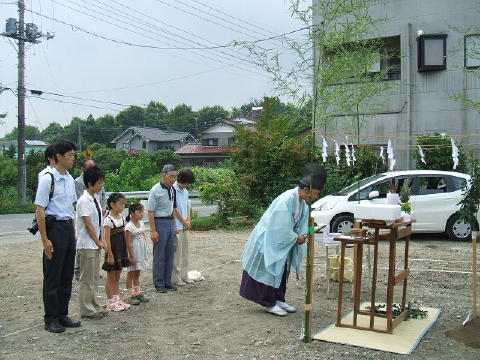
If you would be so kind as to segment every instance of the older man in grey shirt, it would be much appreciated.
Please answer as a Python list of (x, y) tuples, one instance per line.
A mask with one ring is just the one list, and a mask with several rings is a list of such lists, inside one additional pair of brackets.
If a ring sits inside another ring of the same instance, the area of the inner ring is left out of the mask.
[(173, 187), (177, 177), (177, 172), (175, 166), (171, 164), (168, 164), (163, 167), (162, 174), (162, 180), (151, 188), (149, 194), (147, 208), (151, 235), (151, 239), (153, 243), (153, 266), (152, 270), (153, 276), (153, 283), (157, 292), (164, 293), (177, 290), (176, 286), (172, 284), (171, 279), (173, 268), (175, 243), (174, 220), (174, 209), (176, 205), (175, 191)]

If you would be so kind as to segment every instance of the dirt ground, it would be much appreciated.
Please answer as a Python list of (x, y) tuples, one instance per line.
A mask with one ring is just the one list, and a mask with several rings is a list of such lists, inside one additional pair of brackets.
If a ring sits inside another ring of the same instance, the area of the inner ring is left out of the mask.
[[(404, 356), (356, 347), (317, 341), (306, 344), (300, 340), (304, 318), (303, 306), (305, 282), (303, 278), (298, 281), (291, 273), (287, 294), (287, 301), (298, 308), (298, 312), (283, 318), (267, 314), (263, 308), (240, 297), (238, 292), (242, 269), (239, 260), (248, 237), (249, 231), (234, 232), (212, 231), (208, 232), (192, 232), (190, 236), (191, 256), (191, 270), (201, 271), (205, 280), (166, 294), (155, 293), (152, 289), (150, 269), (144, 272), (140, 280), (151, 302), (132, 307), (129, 311), (113, 313), (101, 320), (83, 320), (81, 328), (69, 329), (63, 334), (52, 334), (43, 329), (43, 309), (41, 293), (42, 274), (41, 267), (41, 244), (39, 238), (25, 234), (29, 241), (4, 245), (0, 252), (0, 358), (5, 359), (256, 359), (400, 359)], [(409, 358), (414, 359), (480, 359), (480, 349), (472, 348), (445, 336), (443, 332), (462, 324), (472, 306), (471, 273), (471, 243), (456, 243), (438, 235), (434, 236), (416, 236), (412, 242), (410, 252), (410, 262), (412, 271), (409, 280), (408, 299), (418, 301), (421, 305), (442, 308), (442, 314)], [(338, 284), (333, 282), (328, 295), (326, 291), (326, 276), (324, 260), (317, 258), (315, 272), (312, 333), (316, 333), (336, 320)], [(70, 311), (73, 318), (78, 319), (77, 289), (79, 285), (75, 282)], [(386, 267), (386, 247), (381, 243), (380, 267)], [(379, 271), (379, 294), (385, 294), (385, 278)], [(325, 249), (316, 244), (315, 254), (320, 256)], [(351, 301), (347, 300), (345, 310), (350, 311)], [(346, 286), (346, 295), (351, 294), (351, 286)], [(364, 271), (365, 283), (368, 279), (368, 271)], [(100, 293), (105, 301), (103, 286)], [(126, 272), (122, 274), (123, 288)], [(364, 294), (370, 289), (367, 285)]]

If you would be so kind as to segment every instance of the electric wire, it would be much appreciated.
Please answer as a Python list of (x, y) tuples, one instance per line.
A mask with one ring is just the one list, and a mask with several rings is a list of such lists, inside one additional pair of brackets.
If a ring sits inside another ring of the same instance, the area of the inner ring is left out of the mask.
[[(83, 1), (81, 5), (71, 0), (66, 0), (66, 1), (89, 11), (95, 11), (95, 15), (88, 14), (83, 11), (79, 11), (84, 14), (103, 21), (115, 26), (151, 39), (171, 46), (176, 49), (179, 48), (173, 44), (149, 35), (151, 33), (153, 33), (152, 28), (159, 28), (153, 24), (145, 24), (147, 25), (151, 25), (146, 28), (142, 27), (145, 25), (139, 25), (138, 21), (133, 23), (126, 19), (123, 12), (124, 22), (134, 27), (132, 30), (126, 27), (115, 24), (111, 21), (100, 19), (97, 15), (99, 14), (115, 20), (120, 21), (119, 17), (113, 17), (112, 12), (113, 8), (107, 9), (110, 10), (108, 15), (98, 10), (100, 7), (103, 11), (105, 9), (98, 5), (100, 1), (95, 5), (95, 9), (88, 8), (84, 5), (87, 4), (94, 5), (87, 1)], [(186, 45), (189, 44), (186, 42), (192, 42), (197, 45), (204, 46), (197, 41), (190, 40), (181, 35), (175, 34), (167, 30), (162, 29), (160, 30), (166, 32), (170, 35), (175, 36), (178, 38), (173, 38), (161, 33), (156, 33), (164, 39), (167, 39), (173, 42), (179, 42)], [(230, 54), (218, 49), (207, 49), (207, 51), (213, 50), (214, 52), (218, 52), (222, 54), (213, 54), (223, 59), (232, 60), (225, 57), (225, 56), (233, 58), (237, 60), (235, 63), (225, 63), (221, 61), (223, 63), (230, 66), (234, 66), (234, 64), (240, 64), (243, 62), (251, 62), (248, 59), (239, 57), (235, 54)], [(195, 51), (191, 50), (184, 46), (182, 49), (192, 54), (199, 55)], [(213, 61), (219, 61), (219, 60), (209, 56), (206, 57)], [(140, 29), (145, 30), (145, 32), (140, 32), (134, 29)], [(74, 10), (71, 8), (62, 3), (62, 5)], [(205, 57), (205, 53), (203, 53), (201, 57)], [(137, 18), (132, 18), (135, 20), (141, 20)], [(198, 38), (203, 39), (202, 38), (197, 35)], [(179, 41), (180, 38), (183, 41)]]
[[(189, 39), (182, 35), (176, 34), (157, 26), (156, 23), (160, 23), (173, 28), (181, 33), (185, 33), (196, 39), (200, 39), (207, 42), (213, 43), (213, 42), (198, 35), (188, 32), (150, 16), (146, 17), (153, 19), (155, 23), (149, 23), (135, 16), (128, 15), (129, 19), (133, 19), (134, 23), (128, 23), (136, 29), (140, 28), (146, 31), (141, 35), (147, 37), (153, 40), (162, 42), (173, 47), (171, 49), (185, 50), (191, 53), (198, 55), (195, 51), (188, 51), (193, 49), (200, 50), (214, 51), (213, 56), (217, 56), (223, 59), (232, 60), (228, 58), (236, 59), (235, 63), (226, 63), (226, 65), (233, 66), (252, 73), (252, 72), (262, 77), (265, 75), (254, 71), (250, 68), (246, 69), (242, 66), (244, 62), (254, 65), (256, 63), (245, 57), (239, 57), (236, 52), (231, 53), (220, 50), (220, 46), (214, 43), (215, 47), (204, 45), (197, 41)], [(122, 18), (125, 19), (123, 23), (127, 22), (126, 11), (120, 11), (112, 7), (107, 8), (99, 7), (103, 10), (108, 11), (108, 15), (98, 11), (99, 4), (107, 5), (100, 1), (93, 4), (87, 1), (83, 1), (80, 5), (71, 0), (65, 0), (68, 2), (90, 11), (94, 11), (96, 15), (90, 15), (98, 19), (97, 13), (112, 19), (112, 10)], [(181, 47), (153, 37), (147, 34), (152, 33), (152, 28), (167, 33), (175, 38), (168, 37), (163, 33), (157, 33), (162, 39), (166, 38), (177, 44), (181, 38), (180, 43), (185, 45)], [(106, 21), (110, 24), (128, 30), (125, 26), (119, 26), (110, 21)], [(124, 6), (123, 7), (145, 16), (146, 15), (128, 7)], [(189, 42), (196, 44), (201, 47), (188, 46)], [(86, 3), (94, 6), (94, 10), (85, 6)], [(208, 58), (214, 61), (220, 61), (210, 56)], [(139, 34), (135, 29), (129, 31)], [(143, 23), (147, 28), (138, 25)], [(227, 48), (232, 46), (221, 46)], [(120, 21), (118, 17), (114, 19)], [(201, 57), (206, 57), (203, 53)], [(221, 61), (220, 62), (225, 64), (225, 62)], [(64, 3), (62, 6), (66, 6)], [(85, 12), (81, 12), (87, 15)]]

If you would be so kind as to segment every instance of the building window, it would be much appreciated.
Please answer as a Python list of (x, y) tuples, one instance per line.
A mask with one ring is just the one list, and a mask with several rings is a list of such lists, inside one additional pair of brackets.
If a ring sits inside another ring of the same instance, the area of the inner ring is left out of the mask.
[(472, 69), (480, 67), (480, 35), (466, 35), (465, 38), (465, 67)]
[(400, 40), (400, 36), (394, 36), (390, 37), (379, 39), (379, 44), (382, 46), (378, 53), (378, 62), (374, 63), (369, 72), (372, 74), (378, 73), (383, 71), (385, 74), (383, 78), (385, 80), (397, 80), (401, 79), (401, 61)]
[(202, 141), (202, 145), (205, 146), (218, 146), (218, 139), (203, 139)]
[(175, 150), (175, 143), (173, 142), (165, 142), (164, 145), (164, 149)]
[(418, 68), (419, 73), (420, 72), (442, 70), (446, 70), (446, 42), (447, 34), (440, 34), (438, 35), (421, 35), (417, 37), (417, 46)]
[[(338, 84), (346, 82), (355, 82), (358, 78), (371, 77), (381, 80), (394, 80), (401, 79), (401, 43), (400, 36), (392, 36), (390, 37), (378, 38), (369, 40), (345, 43), (325, 50), (323, 61), (327, 64), (331, 63), (335, 68), (336, 64), (342, 64), (347, 61), (356, 61), (356, 66), (354, 70), (349, 66), (346, 72), (338, 71), (338, 79), (332, 79), (333, 84)], [(358, 59), (363, 59), (358, 64)]]
[(122, 146), (122, 148), (127, 149), (129, 148), (129, 143), (123, 143)]
[(147, 145), (145, 141), (143, 141), (142, 144), (142, 149), (146, 149), (147, 147)]

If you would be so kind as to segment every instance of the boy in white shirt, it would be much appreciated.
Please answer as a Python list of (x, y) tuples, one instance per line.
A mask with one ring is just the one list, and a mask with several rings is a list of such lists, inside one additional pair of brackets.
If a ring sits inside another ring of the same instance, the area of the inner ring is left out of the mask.
[(79, 287), (79, 295), (80, 315), (85, 318), (96, 319), (100, 319), (109, 313), (102, 308), (97, 299), (100, 274), (100, 267), (101, 249), (105, 249), (106, 244), (102, 240), (101, 232), (102, 226), (102, 213), (97, 194), (102, 190), (104, 177), (104, 172), (96, 165), (85, 170), (83, 178), (86, 188), (77, 202), (76, 217), (77, 252), (82, 265), (81, 269)]

